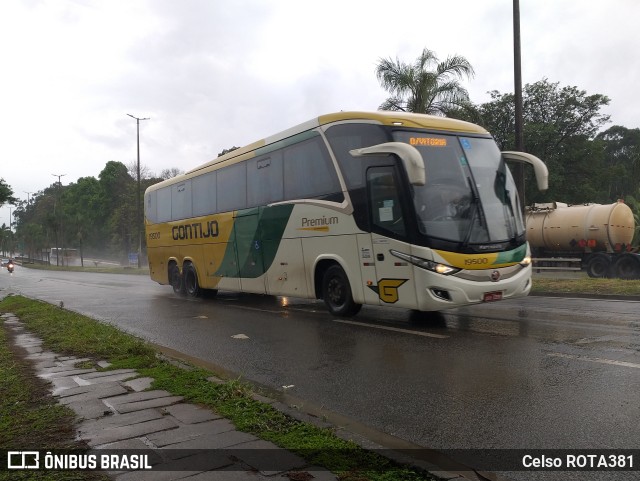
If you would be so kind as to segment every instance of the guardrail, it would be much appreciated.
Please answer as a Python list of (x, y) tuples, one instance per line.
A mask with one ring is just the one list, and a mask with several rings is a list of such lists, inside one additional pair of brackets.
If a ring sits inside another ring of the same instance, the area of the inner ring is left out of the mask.
[(578, 271), (582, 270), (582, 260), (579, 258), (532, 258), (532, 266), (535, 272), (539, 273), (543, 271)]
[(26, 264), (31, 264), (48, 265), (49, 263), (50, 262), (44, 260), (18, 256), (13, 259), (21, 265)]

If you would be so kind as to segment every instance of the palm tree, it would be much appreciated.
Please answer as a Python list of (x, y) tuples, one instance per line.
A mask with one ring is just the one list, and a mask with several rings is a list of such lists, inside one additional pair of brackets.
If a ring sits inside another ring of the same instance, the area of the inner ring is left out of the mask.
[[(425, 48), (414, 64), (407, 64), (398, 59), (380, 59), (376, 69), (376, 75), (383, 88), (393, 95), (380, 105), (379, 110), (390, 110), (442, 115), (446, 115), (451, 109), (460, 107), (469, 100), (468, 91), (458, 82), (462, 77), (470, 78), (474, 76), (474, 71), (470, 63), (464, 57), (457, 55), (451, 56), (441, 63), (433, 51)], [(429, 70), (434, 66), (436, 70)]]

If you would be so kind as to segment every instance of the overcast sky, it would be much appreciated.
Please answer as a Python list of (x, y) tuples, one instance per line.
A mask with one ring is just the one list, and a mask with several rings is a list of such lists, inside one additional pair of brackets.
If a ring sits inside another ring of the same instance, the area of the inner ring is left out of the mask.
[[(188, 170), (213, 158), (225, 148), (244, 145), (317, 116), (339, 110), (375, 110), (387, 96), (375, 77), (374, 68), (380, 57), (397, 57), (412, 62), (426, 46), (443, 59), (455, 53), (468, 58), (477, 76), (466, 83), (473, 103), (485, 102), (488, 91), (513, 92), (513, 47), (512, 0), (401, 0), (324, 0), (320, 3), (297, 0), (7, 0), (0, 7), (0, 176), (12, 187), (16, 196), (27, 199), (27, 192), (38, 192), (58, 180), (51, 174), (61, 174), (65, 185), (87, 175), (97, 177), (110, 159), (128, 164), (136, 161), (136, 122), (125, 114), (151, 118), (140, 123), (141, 163), (154, 173), (173, 167)], [(611, 123), (638, 128), (638, 87), (640, 80), (640, 2), (636, 0), (520, 0), (523, 83), (532, 83), (544, 78), (610, 97)], [(9, 222), (9, 206), (0, 209), (0, 224)]]

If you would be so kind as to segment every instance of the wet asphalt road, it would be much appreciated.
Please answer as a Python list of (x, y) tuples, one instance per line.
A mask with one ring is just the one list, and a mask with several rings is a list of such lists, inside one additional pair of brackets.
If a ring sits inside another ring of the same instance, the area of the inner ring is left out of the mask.
[[(427, 319), (412, 319), (406, 310), (366, 307), (350, 321), (333, 318), (320, 302), (224, 293), (214, 300), (177, 298), (169, 287), (156, 284), (144, 276), (37, 271), (18, 267), (13, 275), (0, 270), (0, 296), (10, 291), (57, 303), (68, 308), (111, 323), (132, 334), (222, 368), (277, 391), (286, 390), (299, 399), (372, 428), (371, 438), (382, 432), (417, 445), (437, 449), (464, 448), (583, 449), (640, 448), (640, 302), (530, 297), (525, 299), (458, 309)], [(637, 479), (637, 473), (544, 473), (512, 473), (515, 479)]]

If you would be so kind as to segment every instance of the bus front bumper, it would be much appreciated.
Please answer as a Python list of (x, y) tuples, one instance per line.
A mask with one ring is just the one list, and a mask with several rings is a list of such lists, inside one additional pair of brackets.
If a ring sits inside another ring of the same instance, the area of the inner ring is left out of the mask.
[[(532, 269), (530, 265), (525, 267), (518, 265), (506, 268), (478, 271), (463, 270), (451, 276), (431, 275), (422, 278), (423, 285), (418, 285), (418, 309), (422, 311), (434, 311), (463, 306), (527, 296), (532, 288), (531, 277)], [(499, 279), (495, 281), (490, 279), (494, 272), (499, 272)]]

